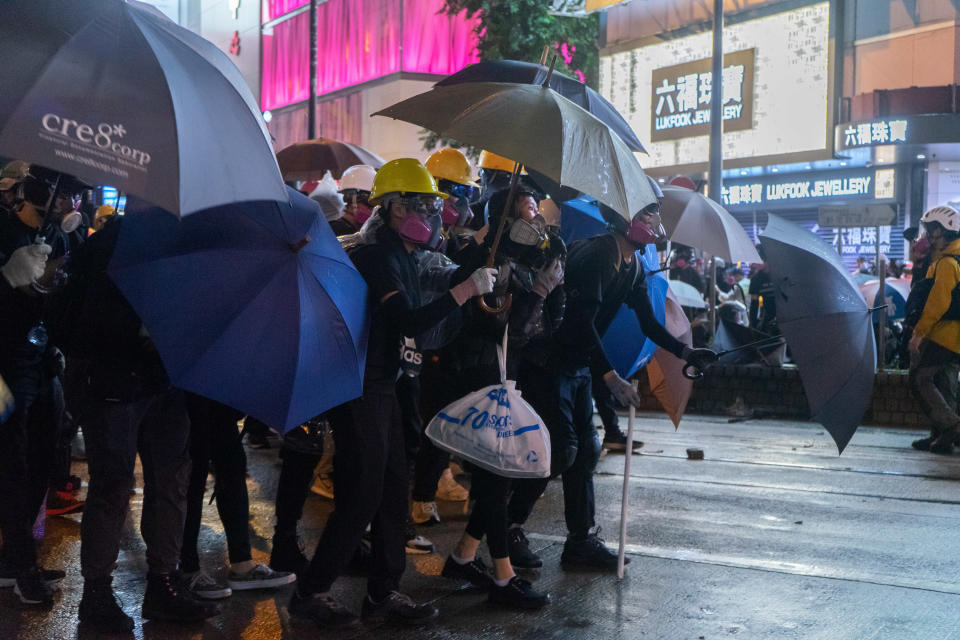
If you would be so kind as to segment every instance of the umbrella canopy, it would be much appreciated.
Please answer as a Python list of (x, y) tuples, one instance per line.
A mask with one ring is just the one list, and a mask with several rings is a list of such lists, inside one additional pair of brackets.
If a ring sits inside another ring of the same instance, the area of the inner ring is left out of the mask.
[(442, 136), (510, 158), (543, 174), (555, 182), (581, 191), (608, 205), (627, 219), (657, 199), (632, 151), (609, 127), (588, 112), (548, 87), (525, 84), (478, 82), (440, 86), (391, 106), (375, 114), (402, 120), (431, 130)]
[(130, 0), (11, 0), (0, 3), (0, 156), (19, 158), (77, 176), (92, 185), (113, 185), (180, 216), (240, 200), (283, 200), (287, 198), (258, 105), (237, 68), (218, 47), (169, 20), (151, 6)]
[(665, 229), (671, 241), (690, 246), (730, 262), (760, 263), (761, 260), (749, 236), (737, 220), (718, 203), (697, 192), (681, 187), (667, 185), (662, 187), (664, 196), (661, 202), (661, 215)]
[(494, 61), (483, 61), (470, 65), (440, 81), (436, 86), (442, 86), (472, 82), (491, 82), (541, 85), (549, 74), (549, 87), (595, 116), (610, 127), (624, 142), (630, 150), (637, 152), (646, 152), (640, 140), (627, 122), (611, 103), (580, 80), (555, 71), (550, 73), (547, 66), (535, 63), (512, 60), (498, 60)]
[(702, 294), (694, 287), (684, 282), (677, 280), (669, 280), (669, 287), (676, 300), (681, 306), (693, 308), (706, 308), (706, 303)]
[(873, 328), (867, 306), (850, 274), (845, 269), (838, 254), (814, 234), (775, 215), (769, 215), (767, 227), (760, 236), (775, 289), (778, 324), (796, 361), (813, 418), (828, 430), (841, 453), (863, 418), (870, 402), (877, 360)]
[(361, 395), (367, 336), (366, 286), (314, 202), (290, 189), (287, 203), (259, 202), (216, 208), (179, 220), (158, 208), (132, 211), (125, 216), (108, 272), (143, 321), (154, 342), (174, 385), (237, 408), (281, 430), (289, 430), (327, 409)]
[[(682, 375), (682, 370), (686, 363), (664, 349), (657, 348), (647, 368), (650, 388), (677, 428), (685, 410), (692, 392), (693, 381)], [(692, 346), (692, 332), (690, 323), (673, 293), (668, 290), (665, 305), (665, 326), (672, 335), (688, 346)]]
[(379, 169), (385, 162), (380, 156), (360, 146), (321, 137), (316, 139), (292, 144), (277, 153), (277, 161), (284, 179), (290, 181), (301, 181), (320, 180), (329, 170), (334, 178), (339, 180), (346, 169), (354, 165), (363, 164)]
[(881, 297), (879, 294), (880, 284), (878, 279), (870, 280), (859, 285), (860, 292), (869, 307), (875, 307), (887, 304), (886, 309), (879, 309), (875, 311), (873, 321), (878, 323), (886, 315), (887, 319), (904, 319), (906, 299), (909, 298), (911, 278), (901, 278), (899, 279), (885, 279), (885, 296)]

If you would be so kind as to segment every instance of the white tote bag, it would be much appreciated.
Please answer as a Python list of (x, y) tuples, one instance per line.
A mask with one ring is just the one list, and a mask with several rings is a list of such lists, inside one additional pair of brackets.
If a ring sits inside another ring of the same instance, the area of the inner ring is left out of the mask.
[(523, 400), (514, 380), (506, 380), (505, 358), (507, 339), (505, 334), (502, 346), (498, 345), (498, 355), (500, 362), (501, 384), (488, 386), (471, 393), (445, 407), (429, 423), (425, 432), (435, 445), (497, 475), (516, 478), (549, 478), (551, 455), (549, 434), (539, 415)]

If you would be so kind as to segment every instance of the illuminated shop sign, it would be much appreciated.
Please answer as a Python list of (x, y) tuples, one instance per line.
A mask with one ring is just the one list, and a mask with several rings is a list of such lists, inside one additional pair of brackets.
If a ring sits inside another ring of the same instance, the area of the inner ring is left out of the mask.
[(857, 122), (838, 125), (835, 130), (835, 145), (838, 150), (843, 150), (888, 145), (954, 143), (960, 140), (960, 115), (950, 114), (925, 114), (887, 118), (865, 122)]
[(828, 172), (813, 174), (801, 174), (759, 178), (751, 180), (735, 180), (725, 181), (722, 191), (722, 204), (730, 209), (791, 207), (832, 202), (868, 201), (890, 201), (896, 198), (895, 169), (866, 169), (840, 172)]
[[(651, 138), (653, 142), (708, 134), (710, 125), (712, 90), (711, 58), (704, 59), (654, 70), (652, 74), (652, 95)], [(752, 128), (755, 49), (749, 49), (724, 55), (723, 82), (723, 115), (725, 132)]]
[[(833, 123), (829, 80), (831, 76), (830, 3), (820, 2), (724, 26), (724, 43), (729, 52), (724, 59), (724, 118), (723, 155), (726, 160), (826, 152)], [(709, 156), (709, 107), (712, 36), (710, 30), (624, 50), (613, 50), (600, 56), (600, 93), (613, 104), (644, 141), (649, 155), (640, 158), (644, 168), (705, 165)]]

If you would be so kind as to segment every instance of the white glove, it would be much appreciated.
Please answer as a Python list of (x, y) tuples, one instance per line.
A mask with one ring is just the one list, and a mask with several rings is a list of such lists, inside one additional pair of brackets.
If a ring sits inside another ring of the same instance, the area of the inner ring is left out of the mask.
[(537, 273), (532, 289), (533, 292), (545, 299), (554, 288), (563, 282), (564, 271), (562, 262), (559, 258), (555, 258), (550, 264), (546, 266)]
[(474, 271), (468, 279), (450, 289), (451, 294), (459, 305), (476, 296), (488, 294), (493, 291), (495, 281), (498, 273), (497, 269), (482, 267)]
[(642, 399), (632, 384), (621, 377), (614, 369), (604, 374), (603, 379), (608, 388), (619, 403), (624, 406), (628, 406), (632, 405), (638, 407), (642, 403)]
[(21, 247), (14, 251), (0, 270), (10, 285), (15, 288), (31, 284), (43, 275), (48, 256), (52, 250), (52, 246), (45, 244), (33, 244)]

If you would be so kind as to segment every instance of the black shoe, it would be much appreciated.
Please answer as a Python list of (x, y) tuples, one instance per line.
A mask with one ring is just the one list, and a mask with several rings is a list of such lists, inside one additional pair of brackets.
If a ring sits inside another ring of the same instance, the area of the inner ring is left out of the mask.
[(542, 561), (540, 557), (530, 549), (528, 540), (523, 529), (519, 527), (515, 527), (508, 530), (508, 544), (510, 561), (512, 566), (516, 568), (532, 569), (542, 567)]
[(953, 453), (953, 443), (956, 436), (952, 433), (946, 433), (930, 443), (929, 451), (932, 453), (944, 455), (948, 455)]
[(506, 586), (501, 587), (495, 584), (490, 587), (489, 594), (489, 602), (514, 608), (525, 609), (538, 609), (547, 605), (550, 600), (550, 595), (540, 593), (534, 590), (530, 582), (515, 575)]
[(301, 548), (297, 534), (275, 534), (273, 538), (269, 567), (275, 571), (288, 572), (293, 572), (299, 575), (305, 570), (309, 563)]
[[(626, 451), (627, 435), (617, 429), (616, 431), (605, 432), (603, 443), (603, 447), (609, 451)], [(643, 446), (642, 442), (634, 440), (632, 444), (632, 450), (637, 450)]]
[[(566, 565), (577, 565), (601, 569), (616, 569), (618, 564), (618, 556), (606, 547), (603, 540), (594, 532), (580, 538), (568, 537), (565, 543), (561, 558), (561, 562)], [(629, 563), (630, 559), (625, 557), (625, 564)]]
[(182, 622), (197, 622), (220, 614), (220, 610), (217, 605), (201, 601), (193, 596), (182, 582), (179, 575), (173, 574), (148, 574), (147, 581), (147, 586), (142, 605), (142, 617), (146, 619)]
[[(61, 570), (45, 569), (40, 566), (39, 571), (42, 578), (53, 590), (59, 589), (59, 581), (65, 578), (66, 574)], [(0, 563), (0, 588), (14, 587), (18, 573), (5, 564)]]
[(104, 634), (130, 633), (134, 628), (134, 620), (123, 611), (111, 587), (111, 579), (102, 580), (88, 580), (84, 582), (83, 593), (78, 612), (80, 624)]
[(390, 618), (411, 623), (423, 623), (439, 615), (436, 607), (430, 603), (416, 604), (408, 596), (397, 591), (393, 591), (380, 602), (374, 602), (368, 595), (364, 598), (361, 615), (364, 620), (379, 618)]
[(15, 579), (14, 592), (23, 604), (38, 605), (49, 605), (53, 603), (53, 599), (54, 589), (48, 585), (41, 570), (34, 566), (25, 572), (21, 572)]
[(932, 443), (934, 442), (936, 438), (932, 436), (925, 438), (916, 440), (911, 443), (911, 446), (915, 449), (922, 451), (929, 451)]
[(455, 561), (452, 556), (448, 556), (441, 573), (442, 577), (469, 582), (475, 586), (484, 587), (490, 587), (493, 583), (489, 572), (483, 561), (478, 556), (468, 563), (462, 564)]
[(289, 612), (293, 615), (311, 619), (317, 626), (329, 628), (350, 626), (358, 623), (358, 618), (329, 594), (319, 594), (301, 595), (299, 590), (295, 590), (288, 607)]

